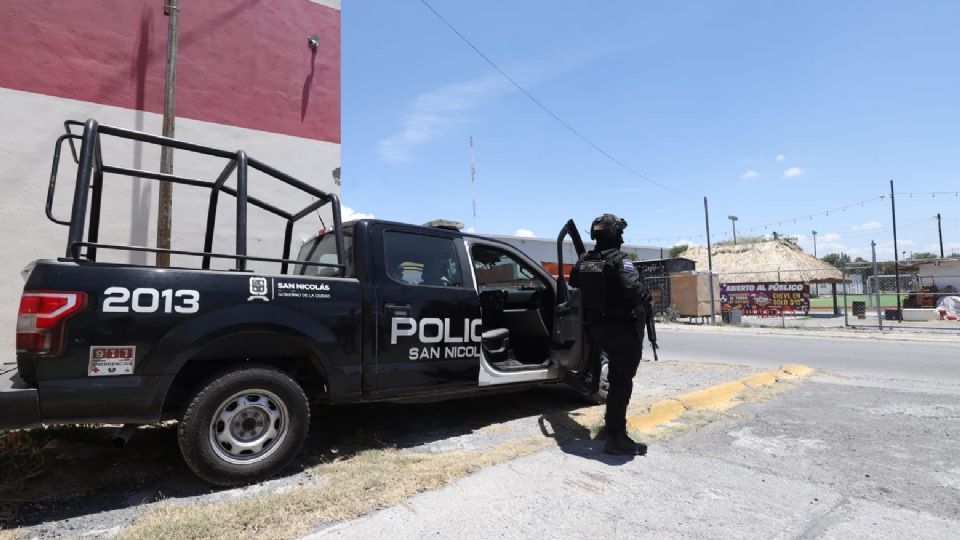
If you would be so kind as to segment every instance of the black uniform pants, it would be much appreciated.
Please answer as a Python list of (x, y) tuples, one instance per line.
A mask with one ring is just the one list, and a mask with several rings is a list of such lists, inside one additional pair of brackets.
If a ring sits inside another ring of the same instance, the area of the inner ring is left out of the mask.
[(591, 325), (591, 335), (595, 343), (608, 355), (608, 374), (609, 388), (607, 398), (605, 421), (608, 436), (614, 436), (626, 433), (626, 410), (632, 393), (633, 383), (642, 354), (642, 337), (635, 319), (625, 318), (616, 320), (607, 320)]

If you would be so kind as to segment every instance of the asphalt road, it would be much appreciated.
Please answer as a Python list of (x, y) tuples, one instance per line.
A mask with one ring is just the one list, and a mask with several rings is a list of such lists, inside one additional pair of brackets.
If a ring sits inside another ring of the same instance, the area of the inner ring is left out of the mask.
[(762, 367), (775, 367), (789, 363), (801, 363), (817, 369), (843, 375), (883, 380), (947, 382), (960, 385), (960, 338), (947, 338), (941, 341), (901, 341), (860, 336), (851, 338), (828, 338), (813, 332), (798, 331), (795, 335), (735, 333), (726, 333), (714, 330), (708, 331), (665, 326), (657, 329), (661, 348), (658, 355), (665, 360), (689, 360), (744, 364)]
[(597, 441), (580, 441), (486, 469), (444, 489), (415, 497), (396, 507), (321, 530), (312, 538), (533, 537), (593, 538), (955, 538), (960, 526), (960, 454), (956, 451), (960, 434), (960, 344), (903, 342), (758, 335), (666, 330), (660, 334), (665, 358), (774, 366), (797, 361), (822, 370), (812, 380), (768, 402), (740, 405), (724, 418), (665, 443), (654, 445), (646, 458), (614, 459), (599, 452)]

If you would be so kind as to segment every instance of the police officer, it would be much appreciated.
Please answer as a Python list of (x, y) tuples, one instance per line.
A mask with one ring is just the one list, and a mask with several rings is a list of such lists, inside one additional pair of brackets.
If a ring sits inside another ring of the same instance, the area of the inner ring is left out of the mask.
[(592, 221), (591, 237), (596, 243), (595, 249), (581, 256), (571, 273), (570, 284), (580, 289), (585, 318), (592, 340), (607, 354), (609, 387), (607, 398), (605, 421), (607, 437), (605, 453), (622, 455), (645, 455), (647, 446), (629, 439), (626, 430), (626, 409), (632, 393), (632, 382), (641, 359), (643, 332), (638, 316), (650, 302), (651, 296), (627, 254), (619, 250), (623, 242), (622, 234), (627, 225), (625, 220), (611, 214), (605, 214)]

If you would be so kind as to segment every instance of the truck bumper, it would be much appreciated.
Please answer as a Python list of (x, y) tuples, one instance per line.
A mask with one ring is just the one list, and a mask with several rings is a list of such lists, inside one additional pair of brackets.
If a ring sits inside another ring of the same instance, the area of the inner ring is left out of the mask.
[[(17, 374), (16, 368), (0, 377), (0, 430), (20, 429), (40, 426), (40, 415), (38, 389), (27, 386)], [(0, 364), (0, 371), (10, 368), (9, 364)]]

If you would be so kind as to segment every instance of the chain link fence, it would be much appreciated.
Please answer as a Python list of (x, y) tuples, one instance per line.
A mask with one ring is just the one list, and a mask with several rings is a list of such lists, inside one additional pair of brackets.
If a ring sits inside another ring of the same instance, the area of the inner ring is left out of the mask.
[(949, 261), (909, 262), (898, 264), (894, 262), (848, 264), (843, 269), (844, 281), (859, 280), (864, 284), (862, 294), (845, 288), (842, 302), (846, 325), (850, 327), (955, 329), (960, 331), (960, 271), (960, 262)]
[[(809, 270), (785, 269), (717, 274), (722, 285), (715, 292), (717, 322), (752, 326), (833, 328), (850, 327), (940, 329), (960, 330), (960, 262), (945, 261), (932, 263), (902, 263), (898, 266), (893, 262), (849, 264), (831, 275), (813, 273)], [(679, 316), (706, 322), (702, 314), (695, 316), (681, 313), (676, 306), (676, 299), (690, 291), (676, 290), (681, 282), (671, 278), (671, 274), (644, 274), (643, 279), (652, 295), (655, 313), (662, 319), (674, 320)], [(709, 306), (709, 299), (701, 290), (696, 295)]]

